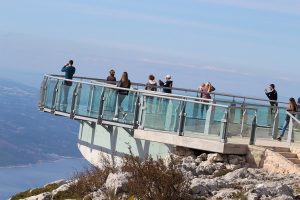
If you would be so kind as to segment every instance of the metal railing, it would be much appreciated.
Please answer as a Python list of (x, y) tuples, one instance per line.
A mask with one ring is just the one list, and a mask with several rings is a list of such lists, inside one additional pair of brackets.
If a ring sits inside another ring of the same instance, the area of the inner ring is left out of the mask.
[[(289, 127), (288, 129), (287, 142), (290, 144), (295, 141), (295, 132), (299, 133), (296, 135), (299, 137), (300, 132), (299, 127), (300, 129), (300, 112), (292, 112), (286, 111), (286, 113), (290, 118), (288, 127)], [(295, 126), (297, 126), (296, 130), (295, 127)], [(296, 114), (297, 118), (295, 116)], [(296, 138), (298, 139), (300, 138)]]
[[(278, 133), (279, 127), (282, 123), (285, 112), (282, 107), (272, 107), (268, 105), (242, 102), (230, 101), (219, 99), (207, 99), (175, 93), (171, 94), (149, 91), (141, 89), (135, 86), (144, 86), (144, 84), (133, 84), (135, 89), (120, 88), (103, 80), (99, 79), (80, 77), (68, 81), (72, 82), (72, 86), (68, 86), (63, 83), (67, 80), (61, 76), (51, 75), (45, 75), (41, 86), (39, 106), (41, 110), (59, 115), (67, 116), (73, 119), (85, 120), (94, 122), (100, 124), (112, 125), (132, 129), (146, 129), (157, 130), (188, 137), (202, 137), (219, 140), (222, 142), (227, 142), (227, 138), (238, 136), (248, 138), (250, 144), (255, 143), (255, 138), (260, 138), (262, 133), (267, 133), (267, 138), (270, 138), (270, 132), (273, 137)], [(125, 92), (125, 96), (120, 94), (120, 90)]]
[[(67, 86), (63, 83), (66, 79), (59, 77), (45, 75), (41, 88), (41, 98), (39, 105), (41, 110), (59, 115), (67, 116), (73, 119), (78, 119), (92, 121), (100, 124), (113, 125), (133, 129), (149, 129), (153, 130), (166, 131), (172, 134), (177, 134), (183, 136), (192, 136), (191, 132), (195, 133), (192, 137), (212, 135), (217, 138), (220, 137), (221, 117), (226, 111), (229, 106), (216, 104), (211, 100), (180, 95), (123, 88), (120, 88), (111, 84), (91, 82), (78, 80), (72, 80), (72, 86)], [(205, 106), (202, 115), (193, 116), (193, 111), (195, 107), (200, 107)], [(201, 124), (194, 124), (190, 121), (201, 121)], [(120, 90), (129, 93), (125, 95), (120, 94)]]

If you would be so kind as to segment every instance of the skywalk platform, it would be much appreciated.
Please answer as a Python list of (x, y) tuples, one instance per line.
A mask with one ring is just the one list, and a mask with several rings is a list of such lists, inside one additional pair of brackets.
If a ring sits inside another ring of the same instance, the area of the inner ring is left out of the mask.
[[(82, 77), (75, 77), (72, 86), (65, 86), (63, 77), (55, 75), (45, 75), (41, 87), (39, 110), (81, 121), (79, 137), (83, 144), (88, 147), (90, 151), (104, 149), (108, 152), (116, 151), (118, 146), (127, 143), (136, 145), (137, 150), (147, 154), (152, 147), (152, 142), (166, 145), (162, 147), (156, 145), (153, 152), (168, 151), (169, 146), (179, 146), (199, 150), (229, 154), (246, 154), (248, 150), (248, 145), (254, 145), (272, 147), (283, 147), (300, 146), (300, 121), (293, 115), (287, 135), (282, 142), (274, 140), (278, 134), (287, 114), (285, 110), (286, 102), (280, 102), (276, 109), (269, 107), (269, 100), (218, 93), (213, 93), (211, 100), (202, 101), (197, 90), (173, 88), (173, 94), (167, 94), (160, 92), (154, 92), (144, 91), (144, 84), (134, 83), (131, 89), (121, 89), (129, 92), (118, 106), (119, 88), (102, 80)], [(119, 140), (118, 138), (126, 135), (125, 139)], [(100, 143), (97, 148), (96, 142)]]

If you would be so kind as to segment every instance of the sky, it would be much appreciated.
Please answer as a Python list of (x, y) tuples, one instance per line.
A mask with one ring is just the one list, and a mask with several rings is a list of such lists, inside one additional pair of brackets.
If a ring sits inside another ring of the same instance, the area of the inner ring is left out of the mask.
[(115, 69), (118, 78), (124, 70), (129, 73), (129, 78), (134, 82), (146, 82), (148, 74), (154, 74), (157, 80), (164, 79), (166, 74), (171, 74), (175, 87), (197, 88), (202, 82), (211, 81), (215, 87), (217, 92), (222, 92), (259, 97), (264, 97), (264, 90), (271, 82), (276, 85), (280, 99), (284, 100), (292, 96), (296, 97), (300, 96), (299, 86), (300, 19), (300, 0), (162, 0), (112, 0), (108, 1), (98, 0), (53, 0), (49, 1), (35, 0), (0, 0), (0, 77), (8, 78), (38, 88), (44, 74), (61, 74), (60, 69), (69, 59), (73, 59), (77, 70), (75, 75), (101, 78), (105, 78), (111, 68)]

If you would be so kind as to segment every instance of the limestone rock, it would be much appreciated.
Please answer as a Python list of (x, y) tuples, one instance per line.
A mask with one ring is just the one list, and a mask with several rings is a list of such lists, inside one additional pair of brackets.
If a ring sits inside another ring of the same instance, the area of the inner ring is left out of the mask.
[(205, 161), (201, 163), (200, 164), (196, 169), (195, 171), (197, 175), (211, 175), (217, 170), (227, 169), (226, 168), (226, 167), (224, 163), (210, 163), (209, 161)]
[(213, 192), (219, 190), (220, 188), (224, 188), (228, 186), (230, 186), (231, 185), (227, 183), (220, 179), (221, 180), (215, 179), (208, 179), (196, 178), (191, 181), (191, 185), (190, 187), (191, 191), (195, 194), (206, 195)]
[(73, 182), (67, 182), (67, 183), (62, 185), (56, 189), (52, 191), (52, 196), (56, 195), (58, 192), (64, 191), (68, 190), (71, 184), (73, 184)]
[(245, 165), (246, 163), (246, 158), (243, 156), (232, 155), (228, 155), (228, 160), (229, 164), (240, 165), (238, 164), (242, 165)]
[(50, 192), (45, 192), (47, 193), (43, 193), (35, 196), (33, 196), (23, 199), (26, 200), (51, 200), (52, 198), (52, 196)]
[(223, 189), (219, 191), (217, 191), (215, 195), (214, 195), (212, 199), (214, 200), (218, 200), (220, 199), (225, 200), (238, 199), (236, 198), (242, 195), (240, 191), (236, 189), (226, 188), (224, 189)]
[(67, 181), (63, 179), (59, 179), (61, 180), (57, 180), (49, 183), (44, 186), (45, 187), (52, 184), (62, 185), (67, 183)]
[(212, 154), (208, 154), (207, 159), (207, 160), (209, 163), (220, 162), (224, 162), (224, 161), (223, 157), (219, 154), (218, 153), (214, 153)]
[(127, 173), (110, 173), (107, 178), (105, 185), (106, 189), (109, 191), (114, 191), (114, 194), (118, 194), (124, 192), (128, 191), (127, 190), (126, 183), (127, 185), (129, 174)]
[(105, 195), (101, 189), (98, 189), (98, 190), (86, 196), (84, 199), (86, 198), (86, 199), (101, 200), (105, 200), (107, 199)]

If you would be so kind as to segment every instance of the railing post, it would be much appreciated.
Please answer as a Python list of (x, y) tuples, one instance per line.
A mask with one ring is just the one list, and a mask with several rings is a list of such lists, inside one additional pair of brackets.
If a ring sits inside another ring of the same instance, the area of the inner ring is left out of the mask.
[(236, 106), (234, 98), (232, 102), (230, 105), (229, 111), (228, 122), (232, 123), (233, 122), (234, 122), (235, 117), (235, 113), (236, 107), (235, 109)]
[(44, 78), (41, 84), (40, 91), (40, 97), (38, 107), (39, 105), (39, 107), (41, 111), (44, 107), (45, 100), (45, 96), (47, 88), (47, 85), (48, 77), (44, 77)]
[(221, 121), (220, 136), (220, 141), (223, 143), (227, 143), (227, 136), (228, 120), (228, 111), (226, 110), (223, 117)]
[(183, 136), (184, 132), (184, 126), (186, 115), (185, 111), (186, 107), (186, 102), (184, 101), (181, 103), (183, 104), (181, 110), (179, 114), (179, 118), (178, 131), (179, 136)]
[(57, 87), (59, 82), (58, 79), (55, 85), (54, 90), (52, 97), (51, 108), (51, 113), (55, 113), (54, 112), (56, 108), (56, 104), (55, 106), (58, 94), (58, 88)]
[(137, 120), (139, 120), (139, 116), (140, 106), (141, 105), (140, 102), (140, 94), (139, 96), (138, 92), (136, 92), (135, 95), (137, 95), (136, 101), (135, 101), (134, 116), (133, 121), (134, 119), (133, 124), (133, 128), (136, 129), (137, 129), (139, 125), (139, 121)]
[(243, 136), (244, 136), (245, 130), (245, 126), (247, 123), (247, 109), (245, 109), (243, 113), (241, 125), (240, 135)]
[(290, 117), (289, 127), (287, 141), (290, 146), (293, 141), (294, 143), (294, 136), (293, 129), (294, 123), (292, 118)]
[[(211, 127), (214, 117), (214, 110), (212, 105), (209, 105), (209, 109), (207, 110), (205, 123), (204, 134), (208, 134), (207, 135), (211, 132)], [(212, 101), (211, 103), (213, 103)]]
[(89, 112), (91, 112), (92, 108), (93, 99), (95, 87), (95, 85), (92, 85), (90, 86), (91, 90), (89, 94), (89, 100), (87, 108), (88, 113)]
[(77, 83), (75, 88), (74, 89), (72, 96), (71, 106), (70, 113), (70, 118), (73, 119), (75, 115), (75, 107), (77, 103), (78, 99), (77, 97), (79, 96), (80, 91), (81, 87), (81, 83)]
[(277, 138), (278, 134), (279, 119), (279, 110), (277, 107), (277, 110), (275, 114), (274, 119), (272, 130), (272, 138), (275, 139)]
[(257, 119), (256, 112), (255, 114), (252, 122), (251, 131), (249, 145), (254, 145), (255, 143), (255, 134), (256, 133), (257, 121), (256, 123)]
[(138, 118), (139, 124), (138, 128), (140, 129), (144, 129), (145, 119), (145, 112), (146, 108), (145, 105), (147, 106), (145, 102), (146, 102), (146, 98), (147, 98), (146, 96), (142, 95), (140, 99), (140, 105), (139, 110), (140, 108)]
[(106, 88), (103, 87), (102, 90), (100, 97), (100, 100), (98, 113), (97, 124), (102, 124), (103, 115), (103, 111), (105, 98), (104, 99), (105, 91)]
[(239, 123), (243, 122), (242, 121), (243, 115), (245, 108), (245, 104), (243, 104), (245, 103), (241, 104), (241, 107), (239, 119)]

